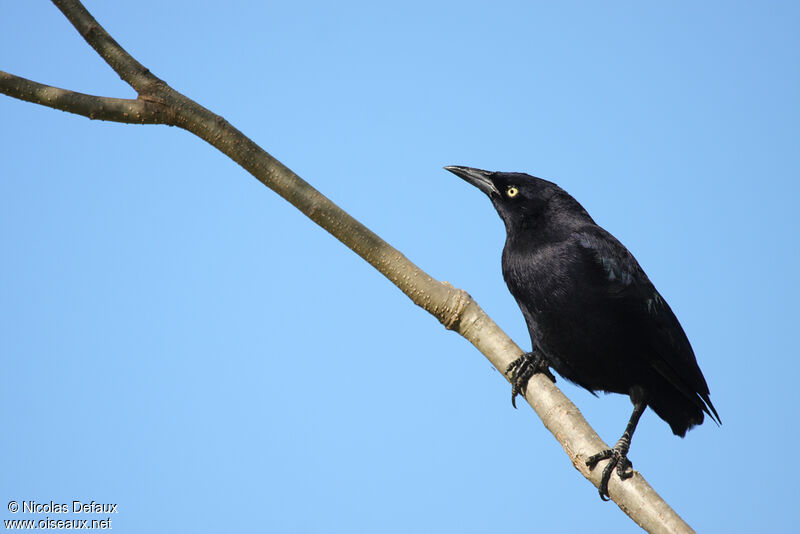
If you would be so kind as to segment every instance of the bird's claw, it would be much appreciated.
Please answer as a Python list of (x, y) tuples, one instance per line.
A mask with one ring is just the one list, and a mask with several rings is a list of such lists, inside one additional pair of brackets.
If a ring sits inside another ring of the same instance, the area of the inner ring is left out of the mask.
[(510, 375), (509, 379), (512, 385), (512, 406), (516, 409), (515, 399), (518, 394), (525, 395), (527, 386), (530, 379), (535, 373), (544, 373), (554, 384), (556, 380), (549, 368), (547, 360), (539, 353), (530, 352), (524, 354), (510, 363), (505, 372), (506, 375)]
[(608, 486), (611, 475), (615, 468), (620, 479), (625, 480), (633, 476), (632, 462), (627, 457), (627, 447), (622, 446), (618, 443), (613, 449), (608, 449), (600, 452), (592, 456), (585, 461), (590, 470), (593, 470), (599, 462), (607, 459), (609, 460), (603, 471), (598, 489), (601, 499), (605, 501), (609, 500)]

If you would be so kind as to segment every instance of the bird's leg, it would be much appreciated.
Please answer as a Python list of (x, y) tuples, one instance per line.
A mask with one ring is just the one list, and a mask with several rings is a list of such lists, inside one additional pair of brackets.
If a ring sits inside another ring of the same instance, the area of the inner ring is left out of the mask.
[(624, 480), (633, 476), (632, 464), (627, 457), (631, 442), (632, 437), (640, 418), (647, 406), (646, 402), (640, 400), (634, 403), (634, 409), (624, 433), (615, 446), (611, 449), (604, 450), (592, 456), (586, 460), (586, 465), (592, 470), (600, 461), (608, 459), (609, 461), (603, 471), (600, 484), (598, 488), (601, 499), (605, 501), (609, 500), (608, 485), (610, 478), (615, 466), (619, 477)]
[(517, 395), (521, 393), (525, 395), (528, 382), (533, 375), (537, 373), (544, 373), (554, 384), (556, 380), (549, 368), (549, 364), (540, 351), (534, 348), (532, 352), (525, 353), (521, 356), (509, 364), (505, 371), (506, 375), (510, 375), (510, 381), (512, 385), (512, 405), (516, 409), (515, 399)]

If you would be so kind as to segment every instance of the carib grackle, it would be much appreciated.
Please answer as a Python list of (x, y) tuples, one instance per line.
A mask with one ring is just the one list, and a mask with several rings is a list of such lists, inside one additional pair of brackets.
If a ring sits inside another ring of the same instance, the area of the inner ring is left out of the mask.
[(599, 490), (601, 498), (608, 500), (608, 484), (614, 467), (622, 480), (632, 476), (632, 465), (627, 457), (632, 436), (642, 414), (648, 406), (671, 427), (673, 433), (683, 438), (688, 429), (703, 422), (705, 412), (719, 424), (720, 419), (709, 397), (709, 389), (687, 338), (676, 317), (631, 253), (611, 234), (599, 226), (575, 199), (554, 183), (522, 173), (493, 172), (461, 166), (447, 166), (448, 170), (487, 194), (505, 224), (507, 235), (502, 257), (502, 272), (507, 285), (524, 315), (532, 342), (532, 351), (513, 361), (506, 371), (512, 381), (512, 404), (519, 392), (523, 393), (531, 376), (540, 371), (553, 380), (550, 366), (566, 379), (593, 392), (598, 390), (629, 395), (634, 408), (624, 433), (613, 448), (599, 452), (586, 461), (591, 470), (602, 460), (609, 460), (602, 474)]

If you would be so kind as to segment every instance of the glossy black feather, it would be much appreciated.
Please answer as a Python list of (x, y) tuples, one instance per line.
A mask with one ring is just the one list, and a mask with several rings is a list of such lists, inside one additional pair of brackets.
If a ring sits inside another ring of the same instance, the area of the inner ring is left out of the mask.
[(615, 238), (596, 223), (576, 200), (555, 184), (526, 174), (491, 172), (459, 167), (448, 167), (452, 171), (488, 194), (506, 226), (507, 236), (502, 258), (503, 275), (526, 320), (533, 346), (544, 354), (553, 369), (565, 378), (589, 390), (629, 394), (634, 402), (643, 401), (668, 423), (675, 434), (683, 436), (690, 427), (703, 423), (705, 413), (720, 421), (709, 397), (709, 389), (687, 338), (678, 320), (631, 253)]

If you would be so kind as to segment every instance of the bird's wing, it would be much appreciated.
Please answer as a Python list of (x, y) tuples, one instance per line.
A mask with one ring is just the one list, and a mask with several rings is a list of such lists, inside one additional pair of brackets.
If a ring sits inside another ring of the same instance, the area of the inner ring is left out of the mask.
[(679, 322), (668, 304), (661, 296), (631, 253), (612, 235), (598, 226), (587, 226), (572, 235), (586, 263), (606, 282), (602, 290), (607, 298), (627, 300), (626, 310), (631, 310), (639, 323), (654, 328), (653, 335), (647, 338), (653, 350), (650, 356), (650, 363), (657, 371), (688, 398), (696, 400), (699, 407), (719, 421), (719, 417), (709, 398), (709, 389), (696, 360), (693, 350)]

